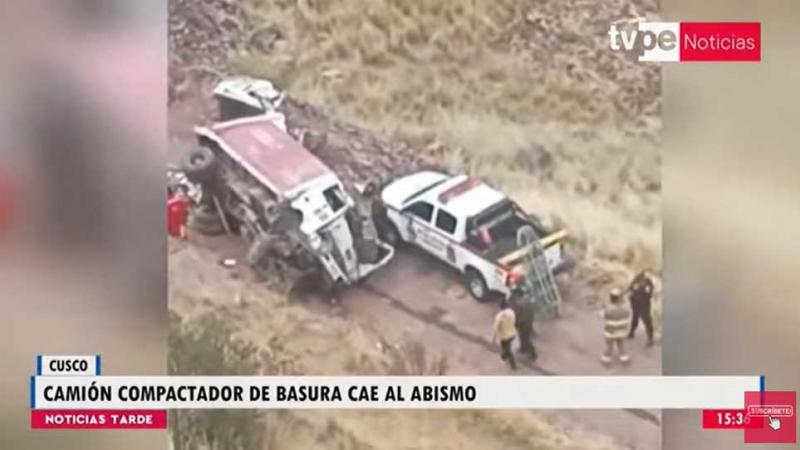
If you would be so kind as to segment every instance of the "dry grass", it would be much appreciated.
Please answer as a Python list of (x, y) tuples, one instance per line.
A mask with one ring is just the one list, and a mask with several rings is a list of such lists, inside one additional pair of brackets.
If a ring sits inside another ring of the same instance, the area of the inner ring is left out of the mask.
[[(408, 1), (404, 0), (300, 0), (296, 1), (248, 0), (252, 31), (244, 38), (243, 51), (232, 63), (233, 71), (267, 77), (306, 100), (335, 109), (337, 116), (365, 124), (373, 129), (411, 139), (428, 139), (446, 127), (452, 115), (491, 115), (500, 120), (523, 125), (556, 121), (580, 126), (621, 125), (631, 114), (621, 111), (619, 87), (608, 81), (624, 74), (609, 75), (595, 65), (583, 73), (578, 66), (613, 56), (606, 49), (605, 32), (597, 28), (596, 19), (580, 16), (564, 22), (540, 25), (535, 14), (560, 5), (555, 2), (516, 0), (477, 0), (469, 2), (445, 0)], [(548, 38), (561, 36), (562, 46), (549, 51), (550, 60), (534, 60), (548, 43), (537, 41), (536, 29), (544, 27)], [(622, 6), (631, 2), (609, 1), (603, 11), (611, 20), (626, 14)], [(563, 10), (586, 8), (575, 1), (566, 2)], [(565, 38), (567, 33), (575, 36), (572, 40)]]
[(230, 66), (231, 72), (270, 78), (296, 96), (326, 108), (336, 117), (359, 124), (388, 137), (405, 140), (422, 150), (433, 152), (454, 170), (478, 173), (512, 194), (527, 208), (568, 226), (582, 255), (632, 268), (647, 267), (660, 270), (660, 157), (656, 146), (660, 109), (660, 76), (656, 69), (631, 62), (608, 51), (605, 32), (611, 20), (650, 13), (656, 3), (648, 0), (589, 2), (577, 0), (476, 0), (469, 2), (446, 0), (409, 1), (405, 0), (247, 0), (250, 28)]

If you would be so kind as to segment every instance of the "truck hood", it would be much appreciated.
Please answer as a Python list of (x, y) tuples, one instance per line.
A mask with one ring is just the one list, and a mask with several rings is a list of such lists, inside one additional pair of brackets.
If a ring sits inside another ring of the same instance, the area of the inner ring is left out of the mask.
[(388, 184), (381, 192), (381, 198), (384, 204), (397, 209), (401, 209), (405, 200), (417, 193), (430, 186), (449, 177), (441, 173), (430, 171), (420, 172), (400, 178)]

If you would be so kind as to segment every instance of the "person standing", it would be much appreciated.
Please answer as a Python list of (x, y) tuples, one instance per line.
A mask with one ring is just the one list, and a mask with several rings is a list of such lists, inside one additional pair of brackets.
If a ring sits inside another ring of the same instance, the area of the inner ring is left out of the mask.
[(647, 275), (645, 271), (642, 271), (633, 279), (628, 290), (633, 313), (628, 339), (633, 339), (640, 320), (641, 319), (644, 324), (647, 336), (647, 346), (652, 346), (654, 343), (654, 332), (651, 311), (651, 302), (654, 289), (654, 285), (651, 279)]
[(186, 230), (186, 223), (189, 206), (189, 201), (185, 196), (178, 192), (168, 192), (167, 207), (167, 230), (169, 235), (183, 239), (186, 239), (187, 235)]
[(501, 344), (501, 359), (508, 362), (512, 370), (516, 370), (516, 362), (511, 347), (513, 341), (517, 335), (516, 326), (516, 316), (514, 311), (510, 306), (508, 302), (504, 299), (500, 305), (500, 310), (496, 315), (494, 321), (494, 329), (493, 342)]
[(605, 364), (611, 363), (616, 349), (618, 354), (619, 361), (627, 364), (630, 360), (630, 356), (626, 353), (624, 344), (627, 330), (631, 315), (631, 311), (624, 302), (622, 293), (619, 288), (614, 288), (610, 293), (609, 301), (603, 310), (604, 328), (604, 334), (606, 342), (606, 350), (601, 357), (601, 361)]
[(535, 304), (528, 298), (523, 298), (521, 294), (517, 293), (511, 296), (514, 304), (515, 320), (515, 325), (519, 340), (519, 353), (528, 355), (531, 359), (535, 361), (537, 357), (537, 353), (532, 341), (534, 317), (534, 312)]

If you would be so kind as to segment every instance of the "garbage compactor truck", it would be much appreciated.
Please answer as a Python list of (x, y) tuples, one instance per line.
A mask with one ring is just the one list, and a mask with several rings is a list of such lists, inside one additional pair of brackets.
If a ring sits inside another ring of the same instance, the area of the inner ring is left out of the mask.
[[(353, 198), (333, 171), (286, 132), (279, 119), (264, 114), (233, 118), (208, 126), (195, 127), (199, 145), (186, 156), (182, 167), (186, 177), (192, 183), (199, 186), (202, 193), (189, 214), (189, 227), (208, 234), (225, 232), (239, 234), (249, 242), (247, 261), (252, 266), (269, 271), (278, 271), (291, 277), (317, 275), (326, 288), (354, 283), (388, 262), (394, 254), (393, 247), (379, 239), (370, 215), (360, 213)], [(369, 188), (353, 194), (366, 197), (372, 194)]]

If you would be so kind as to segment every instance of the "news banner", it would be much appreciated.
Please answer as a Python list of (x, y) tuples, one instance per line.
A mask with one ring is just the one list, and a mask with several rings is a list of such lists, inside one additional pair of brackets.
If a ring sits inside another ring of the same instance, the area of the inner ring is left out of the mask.
[(791, 391), (767, 391), (765, 376), (378, 376), (112, 376), (101, 374), (101, 355), (40, 356), (36, 358), (36, 372), (30, 379), (31, 427), (35, 429), (167, 429), (169, 409), (625, 409), (659, 422), (656, 411), (666, 409), (699, 410), (698, 425), (710, 430), (743, 430), (745, 443), (796, 443), (796, 393)]

